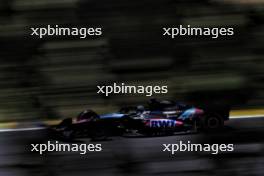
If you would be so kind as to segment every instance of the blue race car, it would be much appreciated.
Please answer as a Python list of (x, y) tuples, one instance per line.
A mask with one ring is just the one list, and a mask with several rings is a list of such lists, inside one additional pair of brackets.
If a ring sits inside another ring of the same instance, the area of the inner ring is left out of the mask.
[(91, 110), (86, 110), (82, 112), (77, 116), (76, 120), (68, 119), (63, 120), (60, 124), (51, 128), (53, 133), (61, 137), (69, 139), (80, 137), (90, 137), (93, 139), (104, 139), (110, 136), (116, 135), (120, 136), (132, 134), (151, 136), (156, 135), (170, 135), (176, 132), (196, 131), (200, 129), (210, 130), (214, 130), (222, 128), (225, 120), (228, 120), (229, 111), (211, 111), (172, 101), (160, 101), (153, 99), (145, 106), (140, 105), (135, 107), (124, 107), (118, 112), (99, 115)]

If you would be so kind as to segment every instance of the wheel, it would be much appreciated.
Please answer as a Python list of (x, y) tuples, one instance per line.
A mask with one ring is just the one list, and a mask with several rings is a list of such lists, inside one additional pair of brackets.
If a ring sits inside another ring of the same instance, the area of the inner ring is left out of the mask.
[(222, 128), (223, 128), (224, 124), (224, 122), (222, 118), (220, 118), (222, 117), (216, 114), (211, 114), (207, 116), (204, 121), (204, 129), (207, 130), (218, 130)]
[(98, 124), (94, 126), (91, 132), (91, 140), (94, 141), (98, 141), (105, 140), (107, 139), (109, 134), (108, 135), (108, 130), (106, 130), (104, 125), (98, 125)]

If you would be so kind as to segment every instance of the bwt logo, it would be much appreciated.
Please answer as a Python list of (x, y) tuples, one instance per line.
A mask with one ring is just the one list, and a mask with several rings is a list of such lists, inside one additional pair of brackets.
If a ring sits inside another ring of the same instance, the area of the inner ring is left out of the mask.
[(150, 127), (155, 128), (159, 128), (164, 127), (162, 128), (167, 127), (175, 127), (176, 125), (176, 121), (172, 120), (151, 120), (150, 125)]

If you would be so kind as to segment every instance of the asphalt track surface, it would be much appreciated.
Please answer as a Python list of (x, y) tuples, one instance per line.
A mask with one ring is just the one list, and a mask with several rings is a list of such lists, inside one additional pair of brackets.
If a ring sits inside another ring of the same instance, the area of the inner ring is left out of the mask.
[[(183, 134), (179, 134), (172, 136), (150, 137), (136, 137), (132, 138), (114, 137), (108, 141), (92, 142), (88, 139), (82, 139), (74, 142), (87, 143), (101, 143), (103, 147), (103, 152), (91, 152), (84, 155), (71, 152), (51, 152), (44, 155), (40, 155), (31, 151), (30, 143), (46, 143), (48, 139), (46, 133), (45, 129), (38, 130), (34, 129), (15, 131), (4, 131), (0, 132), (0, 176), (20, 176), (24, 175), (45, 176), (76, 176), (83, 175), (108, 176), (135, 175), (139, 176), (154, 175), (161, 175), (194, 176), (198, 175), (207, 176), (218, 175), (224, 176), (228, 175), (237, 176), (264, 176), (264, 140), (263, 136), (264, 132), (264, 117), (252, 118), (238, 118), (232, 119), (227, 123), (224, 131), (216, 133)], [(234, 144), (234, 151), (227, 153), (221, 153), (214, 155), (204, 152), (177, 152), (174, 156), (167, 152), (162, 152), (163, 147), (162, 144), (175, 143), (179, 143), (180, 140), (184, 142), (190, 141), (193, 143), (230, 143)]]

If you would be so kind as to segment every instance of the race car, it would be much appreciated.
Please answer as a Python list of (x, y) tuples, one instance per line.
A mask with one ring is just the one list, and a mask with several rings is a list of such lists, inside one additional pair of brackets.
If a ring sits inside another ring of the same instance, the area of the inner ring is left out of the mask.
[(229, 113), (222, 111), (213, 111), (206, 110), (181, 103), (167, 100), (159, 101), (155, 99), (151, 99), (149, 103), (145, 106), (140, 105), (135, 107), (122, 107), (119, 112), (99, 115), (91, 110), (86, 110), (80, 113), (75, 120), (69, 119), (65, 119), (58, 125), (51, 128), (52, 133), (62, 138), (71, 139), (81, 137), (90, 137), (93, 139), (105, 139), (109, 136), (119, 135), (117, 136), (132, 135), (143, 135), (147, 136), (160, 135), (171, 135), (177, 132), (198, 131), (199, 129), (210, 130), (214, 130), (222, 128), (225, 120), (228, 120)]

